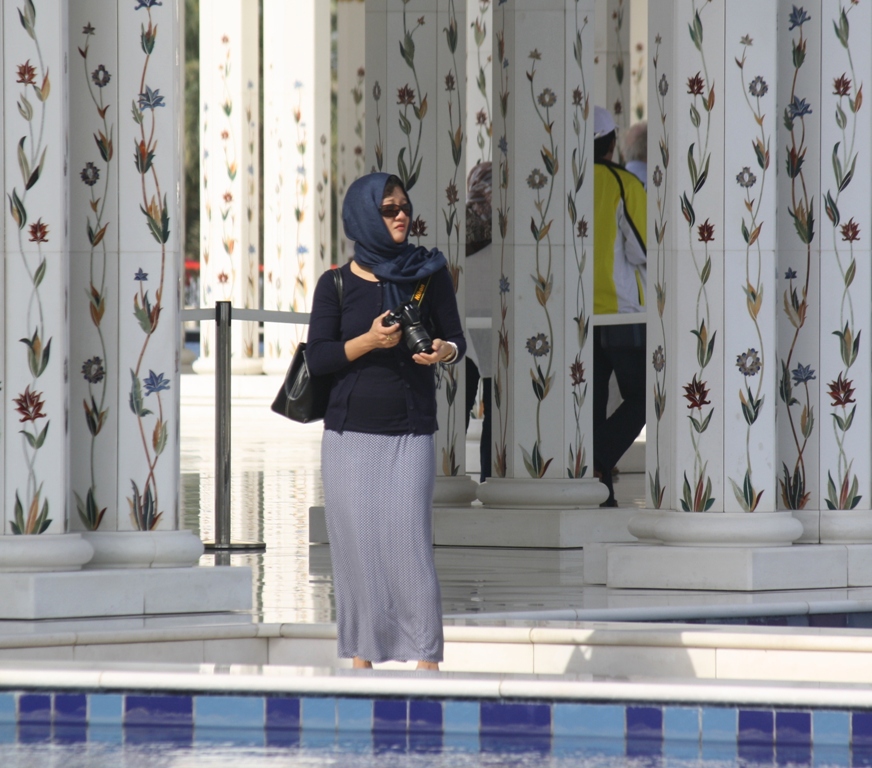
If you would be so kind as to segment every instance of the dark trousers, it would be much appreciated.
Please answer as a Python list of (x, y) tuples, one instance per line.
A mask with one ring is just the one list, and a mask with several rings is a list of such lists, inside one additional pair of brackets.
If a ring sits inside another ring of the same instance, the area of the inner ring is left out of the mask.
[[(646, 422), (646, 367), (645, 324), (634, 324), (621, 326), (599, 326), (594, 328), (594, 341), (593, 376), (594, 380), (593, 403), (594, 467), (602, 473), (602, 480), (609, 490), (609, 502), (614, 502), (611, 473), (614, 467), (640, 433)], [(623, 401), (610, 417), (606, 418), (609, 392), (609, 380), (614, 371)]]
[[(480, 447), (480, 457), (481, 467), (480, 482), (484, 482), (491, 474), (491, 390), (492, 380), (489, 376), (482, 379), (483, 420)], [(467, 356), (466, 361), (466, 389), (465, 394), (466, 416), (465, 423), (468, 430), (471, 412), (474, 406), (478, 383), (480, 379), (479, 370), (473, 361)]]

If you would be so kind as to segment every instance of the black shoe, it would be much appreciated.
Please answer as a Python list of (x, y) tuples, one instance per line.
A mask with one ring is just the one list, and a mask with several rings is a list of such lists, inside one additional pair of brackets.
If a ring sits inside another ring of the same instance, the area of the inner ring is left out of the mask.
[(620, 507), (616, 499), (612, 498), (613, 499), (608, 499), (604, 502), (600, 504), (600, 508), (613, 508)]

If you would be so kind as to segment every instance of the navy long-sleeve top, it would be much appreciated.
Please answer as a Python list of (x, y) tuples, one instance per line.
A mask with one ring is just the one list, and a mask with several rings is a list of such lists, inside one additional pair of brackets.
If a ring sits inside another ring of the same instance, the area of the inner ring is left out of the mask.
[[(315, 289), (307, 343), (306, 358), (311, 373), (318, 376), (332, 374), (333, 382), (324, 424), (326, 429), (341, 432), (345, 430), (381, 434), (432, 434), (437, 430), (435, 367), (417, 364), (404, 341), (389, 349), (376, 349), (351, 362), (345, 355), (345, 342), (370, 331), (374, 318), (393, 307), (383, 306), (381, 282), (369, 281), (354, 274), (347, 263), (342, 268), (344, 301), (340, 307), (333, 276), (326, 272), (321, 276)], [(457, 363), (465, 354), (466, 346), (451, 277), (445, 267), (432, 276), (421, 306), (422, 321), (432, 336), (456, 344), (458, 350)]]

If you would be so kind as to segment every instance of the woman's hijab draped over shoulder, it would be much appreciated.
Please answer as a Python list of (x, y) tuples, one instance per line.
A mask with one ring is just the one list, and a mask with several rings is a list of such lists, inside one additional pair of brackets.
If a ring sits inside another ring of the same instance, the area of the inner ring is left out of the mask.
[(345, 235), (354, 242), (354, 259), (360, 264), (370, 268), (379, 279), (386, 282), (383, 310), (391, 309), (409, 300), (418, 282), (446, 266), (447, 262), (442, 252), (437, 249), (429, 249), (411, 244), (407, 239), (399, 244), (394, 241), (379, 211), (383, 200), (385, 187), (390, 175), (386, 173), (371, 173), (354, 181), (347, 190), (342, 213)]

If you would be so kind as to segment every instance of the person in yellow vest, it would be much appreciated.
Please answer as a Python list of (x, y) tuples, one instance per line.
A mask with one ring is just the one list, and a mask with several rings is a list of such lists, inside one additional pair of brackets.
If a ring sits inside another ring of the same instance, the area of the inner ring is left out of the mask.
[[(616, 126), (612, 116), (605, 108), (595, 107), (594, 121), (594, 311), (596, 315), (643, 312), (645, 305), (646, 271), (646, 190), (636, 176), (612, 162), (616, 144)], [(600, 506), (617, 507), (612, 480), (614, 467), (645, 426), (646, 414), (645, 323), (596, 325), (594, 329), (593, 392), (594, 470), (609, 490), (609, 498)], [(609, 381), (614, 372), (623, 402), (608, 417)]]

